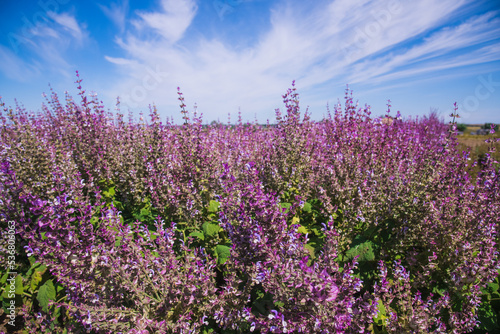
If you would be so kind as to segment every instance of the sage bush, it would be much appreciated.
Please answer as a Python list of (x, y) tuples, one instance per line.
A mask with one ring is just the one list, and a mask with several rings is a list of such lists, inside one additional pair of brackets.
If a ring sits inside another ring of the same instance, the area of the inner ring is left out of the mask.
[[(179, 90), (183, 126), (161, 121), (155, 106), (146, 121), (108, 112), (96, 96), (87, 95), (78, 76), (79, 101), (67, 95), (63, 103), (53, 91), (39, 114), (1, 104), (0, 151), (1, 286), (4, 311), (11, 301), (6, 294), (10, 274), (7, 268), (7, 221), (16, 221), (16, 294), (17, 320), (27, 332), (104, 333), (457, 333), (498, 330), (498, 238), (500, 203), (498, 163), (488, 156), (476, 178), (467, 173), (476, 166), (467, 152), (458, 151), (454, 123), (445, 124), (434, 113), (422, 118), (374, 117), (369, 106), (360, 107), (347, 89), (344, 106), (336, 103), (321, 122), (312, 121), (307, 111), (302, 115), (295, 85), (283, 95), (285, 110), (277, 110), (275, 124), (262, 125), (245, 123), (204, 125), (201, 116), (190, 117)], [(389, 102), (386, 116), (392, 116)]]

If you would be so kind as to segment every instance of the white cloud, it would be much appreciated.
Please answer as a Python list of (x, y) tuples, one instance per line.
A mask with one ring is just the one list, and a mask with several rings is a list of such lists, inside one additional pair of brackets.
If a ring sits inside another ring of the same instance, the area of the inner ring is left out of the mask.
[(44, 37), (60, 38), (60, 34), (54, 29), (47, 26), (39, 23), (39, 24), (32, 29), (30, 31), (33, 36)]
[[(398, 79), (413, 78), (423, 74), (433, 73), (446, 70), (496, 61), (500, 59), (500, 45), (491, 45), (480, 48), (469, 53), (456, 56), (450, 56), (443, 59), (438, 59), (430, 61), (424, 64), (418, 65), (409, 69), (397, 71), (387, 72), (381, 76), (372, 78), (372, 83), (380, 83)], [(459, 76), (461, 72), (456, 72), (455, 77)]]
[(105, 59), (110, 62), (114, 64), (121, 65), (125, 65), (130, 66), (136, 64), (137, 64), (137, 62), (129, 59), (113, 57), (105, 56)]
[[(457, 56), (456, 52), (475, 45), (490, 41), (500, 35), (500, 19), (494, 18), (488, 13), (471, 19), (455, 27), (445, 27), (406, 51), (402, 51), (398, 54), (392, 53), (388, 55), (374, 59), (369, 59), (353, 66), (354, 74), (349, 77), (351, 83), (359, 82), (363, 80), (376, 78), (378, 82), (396, 78), (410, 77), (418, 73), (429, 72), (469, 65), (478, 64), (489, 61), (500, 60), (500, 54), (491, 53), (489, 47), (482, 47)], [(400, 70), (399, 67), (408, 67), (409, 63), (414, 67), (410, 69)], [(497, 42), (496, 47), (500, 46)]]
[(53, 12), (48, 12), (47, 15), (52, 20), (39, 21), (29, 29), (29, 34), (22, 35), (22, 48), (13, 48), (16, 53), (0, 45), (0, 51), (2, 62), (0, 69), (6, 76), (14, 80), (22, 82), (26, 81), (28, 77), (35, 78), (48, 73), (55, 73), (65, 78), (70, 78), (74, 69), (73, 64), (69, 63), (68, 53), (75, 47), (82, 47), (88, 40), (88, 34), (85, 27), (77, 22), (74, 16), (67, 13), (63, 13), (57, 14)]
[(48, 16), (60, 25), (74, 37), (78, 42), (82, 42), (85, 37), (85, 33), (84, 32), (78, 23), (75, 17), (67, 13), (63, 13), (59, 14), (52, 12), (47, 12)]
[[(422, 1), (412, 2), (395, 1), (391, 2), (335, 0), (329, 2), (328, 6), (286, 2), (276, 5), (272, 10), (269, 30), (261, 35), (258, 42), (243, 49), (236, 49), (216, 38), (210, 39), (202, 37), (189, 41), (189, 49), (184, 45), (182, 38), (193, 20), (197, 10), (194, 1), (163, 0), (160, 12), (139, 13), (140, 20), (135, 22), (138, 32), (129, 31), (126, 38), (116, 40), (127, 56), (121, 59), (106, 57), (109, 61), (121, 66), (123, 76), (115, 87), (110, 87), (109, 94), (128, 96), (130, 107), (143, 107), (153, 101), (160, 105), (175, 106), (175, 87), (181, 86), (187, 101), (196, 101), (208, 120), (236, 113), (239, 107), (250, 115), (256, 113), (270, 117), (275, 107), (281, 106), (280, 96), (295, 78), (300, 91), (308, 90), (335, 78), (340, 84), (372, 81), (389, 83), (396, 79), (411, 80), (416, 75), (500, 59), (496, 53), (499, 43), (492, 40), (500, 33), (498, 20), (491, 13), (473, 18), (455, 27), (447, 26), (455, 11), (465, 4), (465, 0)], [(147, 39), (141, 30), (150, 28), (165, 38), (161, 40), (154, 36)], [(485, 43), (491, 43), (457, 55), (456, 50)], [(161, 74), (155, 84), (151, 70), (158, 68)]]
[(109, 8), (103, 5), (99, 4), (99, 6), (105, 15), (119, 28), (121, 33), (125, 30), (127, 14), (129, 10), (129, 0), (123, 0), (121, 4), (112, 3)]
[(185, 31), (191, 23), (196, 13), (197, 9), (196, 3), (192, 0), (161, 0), (162, 10), (161, 12), (146, 13), (148, 12), (138, 13), (142, 20), (141, 22), (138, 22), (139, 26), (143, 25), (151, 28), (171, 43), (174, 43), (181, 39)]

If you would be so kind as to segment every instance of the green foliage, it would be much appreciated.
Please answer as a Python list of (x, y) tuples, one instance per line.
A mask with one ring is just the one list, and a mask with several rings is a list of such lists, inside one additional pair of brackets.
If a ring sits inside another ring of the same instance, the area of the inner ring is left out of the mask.
[(500, 315), (500, 280), (498, 275), (494, 282), (489, 283), (481, 292), (482, 292), (481, 306), (480, 307), (478, 313), (480, 324), (478, 328), (480, 330), (484, 330), (490, 332), (496, 332), (500, 331), (500, 325), (499, 321)]
[(498, 332), (500, 329), (498, 322), (498, 317), (499, 319), (498, 313), (493, 307), (490, 303), (482, 303), (478, 311), (478, 319), (480, 323), (478, 327), (479, 330), (485, 330), (489, 332)]
[(220, 264), (224, 264), (230, 256), (230, 252), (231, 248), (225, 245), (217, 245), (215, 249), (217, 258), (217, 263)]
[(202, 247), (212, 256), (217, 259), (217, 264), (220, 266), (224, 264), (230, 256), (231, 244), (226, 232), (220, 227), (218, 219), (218, 212), (220, 208), (220, 203), (214, 200), (210, 200), (208, 204), (204, 209), (202, 213), (205, 221), (200, 227), (195, 227), (188, 224), (178, 224), (177, 229), (186, 236), (185, 240), (191, 245), (195, 247)]
[(206, 240), (205, 239), (205, 234), (202, 232), (198, 231), (194, 231), (190, 233), (189, 236), (195, 237), (202, 241)]
[(220, 203), (216, 201), (212, 200), (210, 200), (209, 205), (207, 211), (210, 213), (214, 213), (218, 212), (219, 206), (220, 208)]
[[(323, 230), (323, 224), (326, 224), (328, 220), (322, 212), (322, 203), (317, 199), (311, 199), (303, 203), (302, 207), (297, 212), (295, 216), (291, 220), (291, 225), (298, 225), (297, 231), (302, 234), (307, 235), (309, 239), (305, 246), (304, 246), (310, 256), (308, 263), (309, 265), (313, 263), (318, 253), (323, 246), (325, 236)], [(287, 212), (292, 205), (289, 203), (282, 203), (281, 206), (287, 208)]]
[(56, 298), (56, 291), (54, 286), (52, 280), (47, 280), (45, 284), (40, 287), (37, 295), (37, 299), (43, 311), (47, 312), (48, 311), (49, 303), (50, 301), (54, 301)]
[[(489, 129), (487, 130), (491, 129), (491, 125), (494, 123), (486, 123), (480, 128), (485, 129)], [(499, 128), (499, 125), (497, 124), (495, 124), (494, 127), (495, 132), (497, 132)]]
[(263, 315), (268, 315), (270, 310), (274, 308), (273, 296), (269, 293), (267, 293), (263, 290), (261, 286), (255, 286), (251, 292), (252, 308), (252, 312), (256, 315), (260, 314)]
[(160, 212), (153, 206), (149, 197), (144, 197), (141, 201), (135, 202), (129, 202), (124, 205), (124, 202), (119, 199), (124, 196), (116, 186), (112, 180), (105, 179), (98, 181), (101, 196), (105, 203), (105, 205), (94, 206), (95, 213), (91, 221), (96, 228), (103, 209), (108, 208), (112, 205), (120, 211), (123, 222), (127, 224), (130, 224), (138, 221), (147, 225), (150, 230), (154, 229), (155, 222)]
[(345, 256), (341, 259), (346, 263), (351, 261), (356, 257), (359, 264), (355, 272), (356, 277), (361, 278), (365, 284), (371, 284), (376, 277), (378, 272), (377, 263), (377, 258), (379, 258), (380, 249), (380, 245), (372, 240), (368, 240), (365, 235), (360, 234), (356, 236), (350, 246), (350, 249), (346, 251)]
[(346, 257), (348, 260), (352, 260), (356, 257), (359, 262), (374, 261), (375, 259), (374, 249), (374, 245), (372, 241), (363, 241), (362, 237), (358, 238), (358, 236), (353, 243), (352, 248), (346, 252)]
[(383, 303), (379, 302), (377, 305), (377, 315), (373, 318), (372, 331), (373, 334), (384, 334), (388, 332), (385, 329), (386, 322), (387, 316), (386, 309)]
[(218, 224), (213, 223), (209, 222), (205, 222), (202, 226), (203, 234), (208, 237), (214, 237), (222, 230)]
[(287, 213), (289, 210), (291, 206), (291, 203), (285, 202), (280, 204), (283, 209), (285, 209), (284, 212), (285, 213)]
[[(29, 266), (22, 265), (18, 275), (15, 278), (15, 294), (16, 308), (19, 309), (23, 305), (33, 314), (39, 311), (45, 312), (54, 322), (53, 329), (57, 325), (62, 323), (64, 315), (61, 307), (49, 306), (49, 301), (61, 301), (65, 299), (66, 295), (63, 287), (59, 283), (54, 284), (53, 277), (48, 270), (47, 266), (36, 262), (35, 258), (32, 256), (28, 258), (29, 262)], [(7, 308), (10, 300), (8, 293), (7, 280), (9, 273), (5, 273), (0, 280), (0, 285), (3, 291), (0, 297), (0, 301), (5, 312), (8, 312)], [(27, 267), (27, 270), (22, 269)]]
[(467, 125), (462, 123), (460, 123), (456, 125), (457, 130), (463, 132), (467, 129)]

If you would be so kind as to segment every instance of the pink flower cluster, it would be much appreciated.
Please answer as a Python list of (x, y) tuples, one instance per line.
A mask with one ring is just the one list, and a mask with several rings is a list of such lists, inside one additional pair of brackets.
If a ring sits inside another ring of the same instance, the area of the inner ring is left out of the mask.
[(41, 290), (32, 286), (32, 300), (23, 295), (25, 328), (34, 332), (54, 332), (55, 324), (72, 332), (117, 333), (233, 333), (242, 332), (269, 333), (465, 333), (478, 326), (478, 311), (484, 301), (481, 290), (496, 279), (499, 267), (497, 242), (500, 212), (500, 184), (495, 162), (489, 157), (476, 177), (469, 172), (474, 166), (467, 152), (458, 152), (454, 132), (434, 115), (413, 119), (373, 117), (369, 107), (357, 106), (348, 90), (343, 108), (339, 102), (322, 122), (311, 121), (309, 114), (301, 115), (295, 86), (283, 96), (286, 112), (277, 111), (275, 124), (203, 125), (201, 116), (191, 119), (179, 92), (184, 125), (163, 124), (155, 108), (151, 109), (149, 122), (125, 121), (123, 115), (107, 113), (96, 97), (89, 99), (78, 81), (81, 101), (77, 103), (68, 95), (64, 105), (53, 92), (42, 112), (34, 115), (19, 107), (14, 110), (4, 107), (0, 119), (0, 215), (3, 239), (6, 221), (18, 221), (17, 241), (22, 282), (29, 285), (29, 260), (45, 265), (49, 271), (38, 284), (53, 280), (56, 296), (45, 308)]

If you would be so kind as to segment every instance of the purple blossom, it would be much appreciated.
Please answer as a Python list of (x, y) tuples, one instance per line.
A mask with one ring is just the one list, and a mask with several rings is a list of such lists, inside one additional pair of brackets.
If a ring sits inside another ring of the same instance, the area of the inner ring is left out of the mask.
[[(3, 221), (16, 220), (16, 248), (51, 269), (46, 275), (58, 285), (56, 307), (63, 307), (73, 321), (99, 332), (172, 332), (195, 333), (210, 326), (216, 333), (225, 329), (285, 333), (367, 333), (374, 322), (386, 316), (380, 324), (387, 333), (469, 332), (477, 326), (482, 288), (496, 279), (499, 266), (497, 238), (500, 209), (498, 173), (492, 147), (475, 176), (470, 172), (471, 154), (460, 152), (455, 134), (433, 114), (423, 118), (373, 117), (375, 110), (355, 104), (351, 91), (346, 90), (344, 110), (339, 102), (323, 121), (317, 123), (301, 113), (295, 85), (283, 95), (285, 110), (276, 112), (276, 126), (248, 124), (204, 126), (201, 118), (187, 110), (182, 93), (178, 92), (184, 125), (162, 124), (154, 106), (150, 112), (150, 121), (124, 121), (122, 115), (110, 116), (100, 102), (83, 91), (78, 80), (81, 103), (67, 96), (65, 106), (54, 93), (41, 113), (33, 116), (20, 108), (0, 116), (0, 214)], [(24, 312), (25, 323), (33, 324), (34, 331), (43, 332), (54, 314), (38, 309)], [(310, 211), (304, 206), (308, 203), (315, 207)]]

